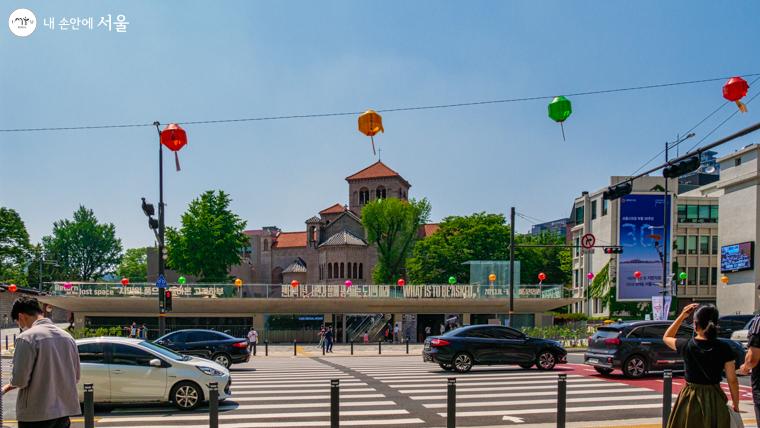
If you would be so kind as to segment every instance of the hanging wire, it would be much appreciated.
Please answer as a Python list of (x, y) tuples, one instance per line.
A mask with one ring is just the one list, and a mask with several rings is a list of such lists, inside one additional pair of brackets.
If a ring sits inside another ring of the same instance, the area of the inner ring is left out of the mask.
[[(556, 95), (542, 95), (526, 97), (477, 101), (446, 104), (377, 109), (376, 112), (396, 112), (443, 109), (495, 104), (533, 101), (547, 99), (551, 99)], [(342, 116), (352, 116), (364, 113), (361, 111), (346, 112), (320, 113), (296, 115), (270, 116), (246, 118), (186, 121), (175, 122), (181, 125), (194, 125), (262, 121), (333, 117)], [(573, 97), (605, 94), (679, 86), (697, 84), (725, 80), (730, 77), (713, 78), (627, 87), (570, 93), (565, 94), (566, 97)], [(51, 131), (86, 130), (108, 129), (115, 128), (129, 128), (153, 126), (153, 122), (144, 123), (79, 126), (20, 128), (6, 129), (0, 129), (0, 132), (28, 132)], [(742, 76), (747, 77), (760, 76), (760, 73), (742, 74)]]

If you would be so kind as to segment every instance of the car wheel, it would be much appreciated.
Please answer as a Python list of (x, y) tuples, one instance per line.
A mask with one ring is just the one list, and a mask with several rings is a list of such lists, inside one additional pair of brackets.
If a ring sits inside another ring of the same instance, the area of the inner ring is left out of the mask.
[(453, 366), (454, 370), (460, 373), (464, 373), (470, 371), (473, 365), (473, 361), (471, 356), (466, 353), (459, 353), (454, 356), (453, 362)]
[(212, 358), (212, 361), (216, 362), (217, 364), (221, 365), (226, 368), (229, 369), (232, 364), (231, 358), (226, 354), (222, 353), (217, 353), (219, 354), (215, 354)]
[(528, 369), (532, 368), (534, 364), (532, 363), (523, 363), (518, 365), (524, 369)]
[(196, 383), (185, 381), (179, 383), (173, 387), (170, 397), (170, 401), (178, 408), (186, 411), (193, 410), (199, 406), (203, 401), (203, 394), (201, 389)]
[(536, 365), (539, 370), (551, 370), (555, 367), (556, 363), (556, 357), (552, 352), (548, 351), (543, 351), (538, 354), (536, 361)]
[(643, 357), (637, 355), (633, 355), (626, 360), (623, 366), (623, 373), (626, 377), (631, 378), (640, 378), (644, 376), (647, 372), (647, 366), (646, 362)]
[(439, 363), (439, 366), (443, 369), (449, 371), (455, 370), (454, 369), (452, 364), (443, 363)]
[(612, 373), (613, 369), (609, 368), (599, 367), (595, 367), (595, 370), (599, 373), (603, 375), (608, 375)]

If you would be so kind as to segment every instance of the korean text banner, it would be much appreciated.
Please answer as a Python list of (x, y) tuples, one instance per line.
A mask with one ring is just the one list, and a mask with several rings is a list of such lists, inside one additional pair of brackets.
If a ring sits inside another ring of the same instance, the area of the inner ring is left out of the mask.
[[(667, 209), (664, 209), (665, 199), (663, 195), (649, 194), (632, 194), (621, 198), (620, 207), (619, 235), (623, 253), (619, 255), (617, 296), (617, 300), (642, 301), (651, 301), (652, 296), (658, 295), (662, 290), (663, 256), (663, 244), (670, 241), (670, 195), (667, 200)], [(635, 272), (641, 272), (640, 278), (636, 279)]]

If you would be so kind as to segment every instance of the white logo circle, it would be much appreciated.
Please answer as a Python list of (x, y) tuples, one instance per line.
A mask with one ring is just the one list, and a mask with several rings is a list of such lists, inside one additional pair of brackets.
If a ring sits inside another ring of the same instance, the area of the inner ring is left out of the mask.
[(33, 33), (36, 28), (36, 17), (32, 11), (28, 9), (17, 9), (11, 13), (9, 20), (9, 28), (13, 34), (19, 37), (26, 37)]

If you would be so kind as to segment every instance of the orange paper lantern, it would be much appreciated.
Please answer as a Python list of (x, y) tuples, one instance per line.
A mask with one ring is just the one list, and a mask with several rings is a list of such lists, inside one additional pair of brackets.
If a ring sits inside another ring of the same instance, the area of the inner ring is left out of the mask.
[(168, 125), (160, 134), (160, 143), (175, 153), (175, 160), (176, 170), (180, 171), (180, 166), (177, 152), (187, 144), (187, 136), (185, 130), (181, 128), (178, 124), (174, 123)]
[(376, 112), (372, 110), (368, 110), (358, 117), (358, 130), (371, 138), (373, 154), (376, 154), (374, 142), (374, 136), (379, 132), (385, 132), (382, 123), (382, 117)]
[(243, 285), (243, 281), (239, 278), (237, 278), (236, 280), (235, 278), (234, 284), (235, 286), (240, 287)]
[(292, 288), (296, 288), (300, 285), (299, 281), (295, 280), (291, 281), (291, 286)]
[(7, 288), (8, 291), (12, 293), (15, 293), (17, 290), (18, 289), (16, 285), (14, 284), (10, 284)]

